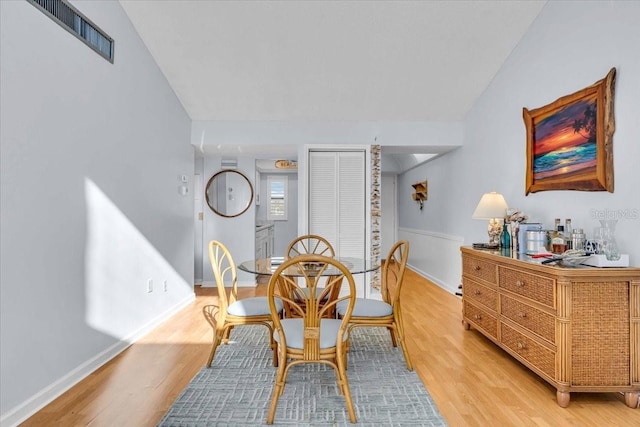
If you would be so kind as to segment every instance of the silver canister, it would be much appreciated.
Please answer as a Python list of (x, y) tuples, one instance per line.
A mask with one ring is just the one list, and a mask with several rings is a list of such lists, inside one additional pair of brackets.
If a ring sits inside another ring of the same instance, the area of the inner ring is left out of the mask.
[(574, 229), (571, 235), (571, 248), (577, 250), (585, 250), (586, 236), (582, 229), (577, 228), (579, 229)]
[(526, 232), (526, 254), (535, 254), (542, 253), (546, 252), (546, 231), (542, 230), (530, 230)]
[(518, 244), (518, 253), (525, 254), (527, 250), (526, 244), (527, 240), (526, 231), (540, 231), (543, 227), (541, 223), (521, 223), (518, 228), (518, 236), (517, 240)]

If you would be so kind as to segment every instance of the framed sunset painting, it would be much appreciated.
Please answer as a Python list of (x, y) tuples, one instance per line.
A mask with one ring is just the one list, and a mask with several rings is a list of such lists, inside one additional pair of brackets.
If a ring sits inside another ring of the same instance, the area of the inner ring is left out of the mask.
[(613, 150), (612, 143), (615, 126), (613, 106), (616, 69), (612, 68), (606, 77), (590, 86), (575, 93), (562, 97), (550, 104), (533, 110), (523, 109), (523, 115), (527, 136), (527, 164), (525, 194), (549, 190), (614, 191), (613, 168)]

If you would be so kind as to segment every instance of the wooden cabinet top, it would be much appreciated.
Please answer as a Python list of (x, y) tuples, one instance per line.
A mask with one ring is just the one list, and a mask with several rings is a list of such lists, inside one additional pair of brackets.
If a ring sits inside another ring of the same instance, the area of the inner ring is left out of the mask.
[(525, 268), (533, 272), (548, 274), (561, 278), (573, 279), (600, 278), (604, 276), (614, 278), (620, 278), (640, 280), (640, 268), (636, 267), (610, 267), (602, 268), (586, 266), (568, 267), (541, 264), (543, 258), (537, 259), (532, 258), (524, 254), (506, 255), (502, 254), (499, 250), (494, 251), (490, 250), (479, 250), (464, 246), (459, 249), (461, 249), (462, 254), (489, 261), (504, 266), (510, 266), (514, 268), (521, 269)]

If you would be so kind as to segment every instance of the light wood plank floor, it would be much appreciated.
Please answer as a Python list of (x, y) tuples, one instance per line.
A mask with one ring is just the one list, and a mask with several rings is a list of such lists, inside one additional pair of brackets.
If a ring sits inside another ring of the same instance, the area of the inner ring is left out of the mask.
[[(623, 396), (617, 393), (572, 393), (570, 407), (563, 409), (556, 404), (554, 389), (474, 330), (465, 331), (461, 323), (461, 301), (457, 298), (409, 270), (403, 290), (403, 304), (409, 349), (416, 370), (449, 424), (455, 426), (640, 426), (640, 409), (630, 409), (625, 405)], [(216, 302), (216, 294), (214, 288), (197, 288), (195, 302), (23, 423), (24, 426), (155, 426), (177, 396), (206, 361), (213, 332), (201, 313), (202, 306)], [(263, 294), (263, 286), (244, 290), (247, 295)]]

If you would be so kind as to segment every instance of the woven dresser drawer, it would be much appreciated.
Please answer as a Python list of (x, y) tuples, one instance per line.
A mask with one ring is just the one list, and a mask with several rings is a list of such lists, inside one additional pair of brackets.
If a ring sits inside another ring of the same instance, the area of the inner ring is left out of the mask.
[(535, 367), (552, 378), (555, 378), (555, 352), (538, 343), (532, 339), (501, 322), (501, 343), (505, 346)]
[(499, 287), (531, 299), (547, 306), (555, 310), (555, 281), (550, 278), (511, 269), (511, 268), (501, 266), (499, 269)]
[(472, 257), (463, 257), (462, 263), (463, 271), (463, 275), (466, 275), (475, 279), (480, 279), (493, 284), (497, 284), (497, 265), (491, 262)]
[(500, 295), (500, 309), (502, 317), (509, 319), (548, 341), (548, 342), (555, 345), (555, 316), (551, 315), (505, 295)]
[(464, 316), (479, 329), (483, 330), (484, 333), (489, 335), (495, 339), (497, 339), (497, 318), (485, 310), (482, 309), (466, 300), (464, 302)]
[(498, 294), (496, 290), (477, 283), (471, 280), (465, 279), (463, 282), (463, 292), (464, 298), (472, 301), (472, 302), (481, 304), (494, 311), (497, 311)]

